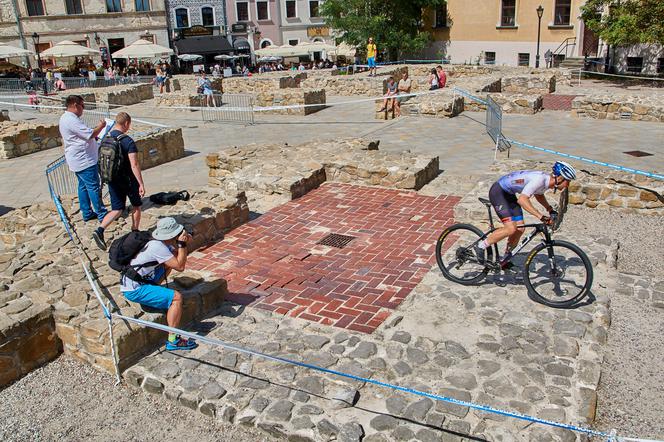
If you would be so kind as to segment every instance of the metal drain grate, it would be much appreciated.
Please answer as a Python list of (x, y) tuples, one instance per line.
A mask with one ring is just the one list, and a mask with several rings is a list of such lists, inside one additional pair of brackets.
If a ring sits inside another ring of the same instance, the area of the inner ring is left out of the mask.
[(345, 235), (333, 233), (328, 235), (319, 241), (318, 240), (317, 244), (322, 245), (333, 247), (341, 249), (348, 245), (352, 240), (356, 238), (356, 237)]
[(635, 151), (627, 151), (622, 153), (624, 153), (631, 156), (638, 157), (653, 156), (653, 154), (646, 152), (638, 150), (633, 150)]

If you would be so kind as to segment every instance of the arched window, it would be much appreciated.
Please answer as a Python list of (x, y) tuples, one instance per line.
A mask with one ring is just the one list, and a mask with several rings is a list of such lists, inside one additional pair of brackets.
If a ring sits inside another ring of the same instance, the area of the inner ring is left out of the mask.
[(176, 28), (185, 28), (189, 27), (189, 13), (188, 9), (184, 8), (177, 8), (175, 10), (176, 24)]
[(205, 6), (201, 8), (202, 24), (204, 26), (213, 26), (215, 25), (215, 21), (214, 10), (211, 6)]
[(261, 49), (265, 48), (269, 46), (273, 45), (273, 43), (272, 41), (268, 39), (265, 39), (261, 41), (260, 46)]

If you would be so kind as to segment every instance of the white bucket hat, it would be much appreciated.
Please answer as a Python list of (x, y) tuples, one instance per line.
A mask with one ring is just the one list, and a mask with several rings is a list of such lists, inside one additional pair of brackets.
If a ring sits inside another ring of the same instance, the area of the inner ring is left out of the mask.
[(166, 217), (159, 220), (155, 229), (152, 233), (152, 237), (157, 240), (169, 240), (174, 238), (178, 236), (184, 230), (184, 226), (178, 223), (174, 218), (170, 217)]

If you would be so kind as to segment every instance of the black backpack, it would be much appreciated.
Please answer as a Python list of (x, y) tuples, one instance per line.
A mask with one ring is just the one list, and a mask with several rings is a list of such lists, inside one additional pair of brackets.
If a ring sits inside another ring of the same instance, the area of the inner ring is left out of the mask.
[(132, 280), (142, 284), (148, 284), (152, 282), (146, 279), (138, 273), (139, 268), (155, 266), (159, 264), (157, 261), (153, 261), (138, 265), (130, 265), (131, 260), (144, 248), (147, 243), (153, 239), (150, 232), (140, 231), (133, 231), (113, 241), (109, 250), (109, 266), (123, 275)]
[(150, 201), (156, 204), (163, 205), (174, 205), (180, 200), (184, 201), (188, 201), (190, 198), (190, 194), (186, 191), (174, 192), (161, 192), (154, 194), (149, 197)]
[(98, 169), (102, 183), (107, 183), (111, 182), (121, 174), (124, 166), (124, 157), (120, 143), (120, 140), (128, 136), (125, 134), (121, 134), (116, 137), (109, 134), (102, 141), (99, 148)]

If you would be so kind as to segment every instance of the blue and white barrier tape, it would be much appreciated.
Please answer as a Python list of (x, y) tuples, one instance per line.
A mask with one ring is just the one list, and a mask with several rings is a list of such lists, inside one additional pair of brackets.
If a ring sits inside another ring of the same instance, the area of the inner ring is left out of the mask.
[(609, 168), (621, 171), (640, 175), (655, 179), (664, 180), (664, 175), (639, 170), (627, 167), (595, 160), (580, 156), (557, 151), (551, 149), (535, 146), (510, 139), (506, 139), (509, 143), (530, 149), (555, 155), (563, 157)]

